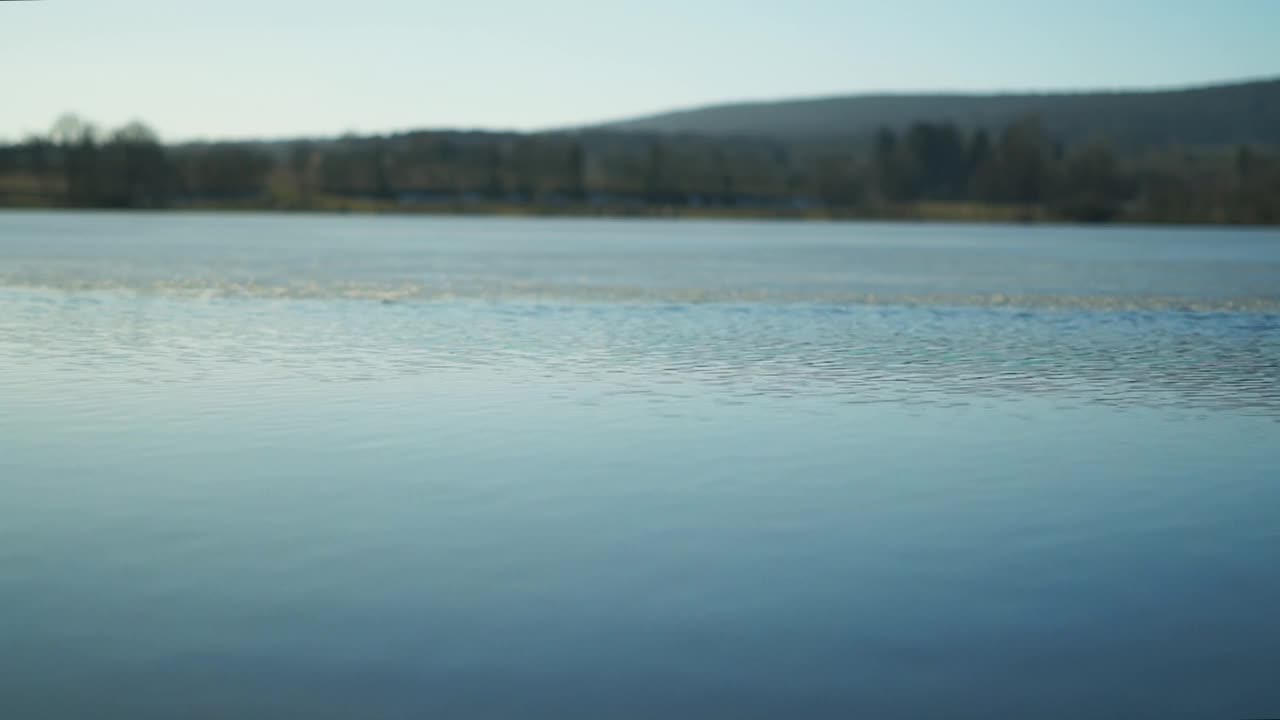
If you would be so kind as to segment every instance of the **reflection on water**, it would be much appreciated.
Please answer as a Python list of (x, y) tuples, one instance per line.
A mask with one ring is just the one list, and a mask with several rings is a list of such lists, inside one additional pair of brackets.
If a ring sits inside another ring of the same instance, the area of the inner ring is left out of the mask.
[(75, 215), (0, 214), (0, 711), (16, 717), (763, 717), (1078, 716), (1253, 717), (1276, 714), (1280, 535), (1280, 313), (1276, 312), (1280, 242), (1273, 234), (990, 228)]
[(1034, 309), (1280, 312), (1280, 234), (1274, 231), (895, 225), (549, 220), (292, 217), (286, 216), (53, 214), (0, 212), (0, 286), (210, 298), (361, 299), (395, 301), (471, 300), (492, 302), (803, 303), (829, 305), (1006, 306)]

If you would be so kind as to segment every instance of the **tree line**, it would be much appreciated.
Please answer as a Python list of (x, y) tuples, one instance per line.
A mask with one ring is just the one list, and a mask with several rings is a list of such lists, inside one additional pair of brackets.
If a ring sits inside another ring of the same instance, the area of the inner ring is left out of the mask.
[(1280, 150), (1267, 147), (1174, 147), (1121, 155), (1103, 141), (1066, 144), (1051, 136), (1037, 117), (1024, 117), (997, 131), (962, 129), (948, 122), (919, 122), (904, 128), (883, 128), (872, 136), (801, 140), (594, 131), (532, 134), (438, 131), (294, 141), (163, 144), (152, 130), (136, 122), (106, 133), (73, 116), (64, 116), (44, 135), (0, 147), (0, 205), (101, 208), (232, 207), (236, 208), (590, 212), (611, 213), (689, 212), (858, 217), (960, 217), (984, 219), (1280, 224)]

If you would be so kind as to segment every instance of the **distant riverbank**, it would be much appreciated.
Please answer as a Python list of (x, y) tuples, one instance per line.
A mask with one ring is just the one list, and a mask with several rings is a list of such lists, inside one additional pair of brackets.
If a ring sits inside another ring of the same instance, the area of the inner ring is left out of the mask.
[(735, 219), (962, 221), (987, 222), (1047, 222), (1064, 220), (1039, 207), (1005, 206), (964, 203), (932, 203), (874, 208), (835, 208), (804, 206), (740, 207), (707, 205), (645, 204), (640, 203), (598, 204), (566, 202), (549, 204), (509, 202), (486, 200), (449, 200), (419, 203), (407, 203), (367, 198), (323, 197), (305, 201), (196, 202), (178, 208), (203, 211), (242, 210), (276, 212), (310, 212), (384, 214), (461, 215), (529, 217), (633, 217)]
[[(433, 216), (633, 218), (816, 221), (943, 222), (1014, 224), (1176, 225), (1205, 226), (1271, 227), (1277, 223), (1250, 223), (1231, 218), (1205, 219), (1164, 218), (1138, 214), (1085, 220), (1060, 214), (1042, 206), (1015, 206), (969, 203), (926, 203), (868, 208), (776, 207), (734, 207), (667, 205), (593, 205), (580, 203), (538, 204), (487, 201), (440, 201), (428, 203), (406, 203), (366, 198), (325, 197), (306, 202), (261, 200), (198, 202), (144, 210), (162, 213), (200, 212), (242, 212)], [(0, 204), (0, 210), (99, 210), (103, 209), (32, 203), (22, 205)]]
[(993, 132), (937, 122), (882, 129), (872, 137), (843, 136), (802, 141), (773, 138), (670, 136), (609, 132), (518, 134), (435, 131), (332, 139), (165, 145), (149, 128), (136, 123), (105, 133), (71, 116), (56, 123), (48, 136), (0, 146), (0, 206), (147, 209), (171, 208), (541, 216), (690, 217), (1247, 225), (1280, 225), (1280, 149), (1264, 145), (1160, 147), (1141, 150), (1091, 142), (1068, 143), (1032, 116)]

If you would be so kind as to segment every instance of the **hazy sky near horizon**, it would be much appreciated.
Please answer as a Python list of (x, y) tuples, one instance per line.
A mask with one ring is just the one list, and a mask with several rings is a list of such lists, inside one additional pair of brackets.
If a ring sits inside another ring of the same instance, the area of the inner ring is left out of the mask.
[(971, 91), (1083, 89), (1181, 85), (1280, 75), (1280, 3), (1273, 0), (1085, 0), (1051, 3), (1005, 0), (865, 2), (854, 0), (795, 0), (785, 3), (703, 0), (616, 2), (581, 0), (430, 2), (421, 0), (305, 1), (45, 0), (38, 2), (0, 2), (0, 65), (6, 73), (0, 109), (0, 139), (45, 130), (63, 111), (73, 111), (108, 127), (141, 118), (168, 139), (325, 135), (431, 127), (541, 129), (725, 101), (885, 91)]

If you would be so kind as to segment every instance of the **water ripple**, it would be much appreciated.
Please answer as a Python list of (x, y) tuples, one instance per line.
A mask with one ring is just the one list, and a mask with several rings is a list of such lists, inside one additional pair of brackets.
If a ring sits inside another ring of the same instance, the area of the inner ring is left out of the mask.
[(1038, 311), (973, 308), (856, 307), (809, 305), (650, 305), (457, 302), (391, 306), (340, 301), (218, 300), (62, 295), (10, 290), (0, 298), (0, 355), (11, 383), (49, 382), (208, 383), (232, 375), (264, 379), (296, 377), (329, 382), (367, 382), (447, 372), (490, 372), (513, 378), (535, 376), (566, 383), (593, 382), (607, 393), (643, 394), (660, 400), (669, 394), (712, 392), (735, 398), (825, 396), (841, 401), (939, 404), (989, 397), (1043, 396), (1116, 405), (1166, 405), (1191, 408), (1230, 408), (1280, 416), (1280, 316), (1240, 313)]

